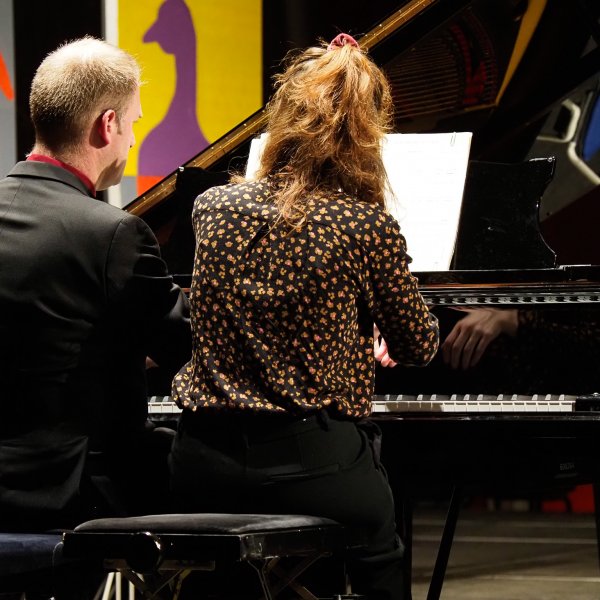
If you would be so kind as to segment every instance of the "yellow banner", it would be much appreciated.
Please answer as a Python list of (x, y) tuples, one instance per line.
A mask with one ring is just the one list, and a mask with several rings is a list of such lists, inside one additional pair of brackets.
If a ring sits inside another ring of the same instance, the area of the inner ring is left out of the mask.
[[(207, 145), (220, 137), (262, 106), (262, 0), (120, 0), (118, 10), (118, 45), (135, 55), (142, 66), (144, 83), (141, 94), (143, 117), (136, 126), (136, 146), (132, 149), (125, 174), (138, 178), (138, 194), (154, 180), (160, 179), (197, 154)], [(147, 178), (143, 186), (140, 178)]]

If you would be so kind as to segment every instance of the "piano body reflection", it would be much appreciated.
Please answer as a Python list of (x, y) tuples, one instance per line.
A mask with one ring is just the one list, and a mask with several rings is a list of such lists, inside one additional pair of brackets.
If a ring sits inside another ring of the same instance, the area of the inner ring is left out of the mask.
[[(548, 328), (539, 327), (536, 335), (497, 340), (475, 369), (452, 370), (438, 357), (425, 369), (377, 369), (374, 417), (384, 430), (384, 461), (399, 499), (404, 538), (410, 543), (410, 501), (412, 490), (425, 485), (439, 489), (447, 484), (455, 493), (429, 597), (438, 598), (463, 487), (475, 483), (493, 489), (535, 488), (596, 481), (599, 475), (600, 411), (594, 392), (599, 392), (600, 324), (600, 267), (560, 264), (561, 248), (578, 241), (555, 237), (552, 249), (544, 242), (539, 214), (544, 191), (556, 171), (554, 159), (526, 160), (528, 152), (548, 115), (570, 91), (600, 71), (599, 26), (600, 4), (592, 0), (565, 3), (560, 0), (408, 0), (358, 40), (386, 73), (392, 84), (398, 132), (473, 131), (471, 155), (452, 270), (440, 273), (417, 273), (422, 291), (440, 319), (443, 338), (463, 314), (456, 307), (488, 306), (533, 311)], [(156, 233), (169, 268), (183, 287), (189, 286), (193, 262), (194, 241), (190, 217), (194, 197), (209, 187), (227, 182), (232, 170), (243, 171), (251, 140), (265, 125), (265, 114), (260, 110), (125, 208), (146, 220)], [(170, 392), (156, 387), (151, 408), (169, 419), (174, 407), (160, 400)], [(600, 264), (600, 258), (590, 257), (589, 264)]]

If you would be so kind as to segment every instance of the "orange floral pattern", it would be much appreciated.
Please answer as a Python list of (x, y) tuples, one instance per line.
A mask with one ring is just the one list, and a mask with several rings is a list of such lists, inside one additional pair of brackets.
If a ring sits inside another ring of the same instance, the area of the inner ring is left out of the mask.
[(325, 407), (344, 418), (361, 418), (369, 414), (374, 386), (373, 326), (376, 322), (388, 345), (390, 355), (399, 363), (421, 366), (430, 362), (440, 342), (436, 318), (430, 313), (417, 288), (417, 280), (410, 274), (404, 239), (395, 220), (381, 208), (354, 199), (341, 192), (308, 200), (305, 225), (293, 230), (277, 219), (278, 213), (270, 199), (274, 184), (264, 180), (212, 188), (197, 198), (192, 216), (197, 244), (190, 300), (192, 309), (193, 351), (191, 361), (180, 370), (173, 382), (172, 395), (180, 407), (193, 410), (214, 409), (287, 412), (298, 415)]

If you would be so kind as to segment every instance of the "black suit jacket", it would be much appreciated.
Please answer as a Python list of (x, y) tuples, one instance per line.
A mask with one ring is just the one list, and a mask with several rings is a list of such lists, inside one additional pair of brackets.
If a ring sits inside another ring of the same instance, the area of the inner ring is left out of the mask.
[(190, 331), (187, 299), (169, 276), (153, 233), (141, 219), (91, 197), (83, 183), (68, 171), (44, 162), (19, 162), (0, 184), (0, 515), (62, 515), (77, 504), (87, 456), (118, 457), (112, 464), (124, 464), (138, 454), (147, 414), (147, 397), (145, 383), (145, 356), (174, 371), (190, 357)]

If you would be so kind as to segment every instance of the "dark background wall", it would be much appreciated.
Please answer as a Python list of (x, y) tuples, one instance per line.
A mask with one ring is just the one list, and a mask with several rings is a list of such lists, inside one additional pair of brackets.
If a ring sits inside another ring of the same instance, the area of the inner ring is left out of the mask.
[(33, 128), (29, 118), (28, 100), (30, 84), (36, 69), (47, 53), (53, 50), (63, 42), (86, 35), (102, 37), (102, 9), (100, 0), (62, 0), (55, 2), (36, 0), (26, 2), (22, 0), (13, 0), (15, 30), (15, 82), (17, 106), (17, 159), (22, 160), (26, 153), (30, 151), (34, 140)]
[(272, 76), (277, 72), (280, 61), (291, 48), (311, 46), (320, 38), (329, 41), (341, 32), (346, 32), (358, 38), (406, 2), (395, 0), (378, 0), (374, 2), (362, 0), (263, 0), (263, 20), (264, 98), (269, 97), (271, 89), (270, 85)]

